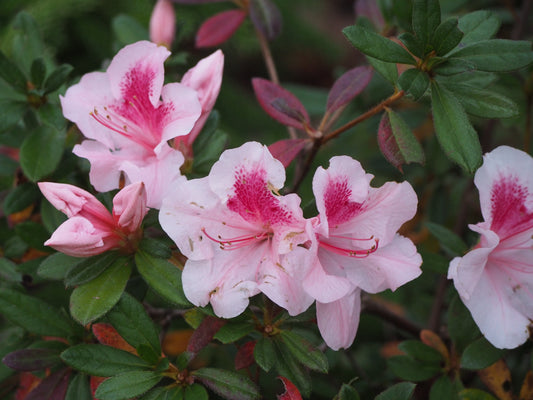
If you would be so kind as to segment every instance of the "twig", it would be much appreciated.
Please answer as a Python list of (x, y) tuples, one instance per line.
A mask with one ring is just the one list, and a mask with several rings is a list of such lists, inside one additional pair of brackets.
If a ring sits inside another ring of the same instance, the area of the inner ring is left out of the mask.
[(533, 0), (525, 0), (519, 13), (518, 13), (514, 27), (511, 33), (511, 39), (515, 40), (519, 40), (522, 36), (532, 8), (533, 6)]
[(385, 307), (377, 303), (370, 298), (366, 297), (363, 298), (362, 311), (375, 315), (382, 318), (385, 321), (395, 326), (400, 329), (413, 335), (414, 336), (419, 337), (422, 328), (400, 315), (391, 311)]

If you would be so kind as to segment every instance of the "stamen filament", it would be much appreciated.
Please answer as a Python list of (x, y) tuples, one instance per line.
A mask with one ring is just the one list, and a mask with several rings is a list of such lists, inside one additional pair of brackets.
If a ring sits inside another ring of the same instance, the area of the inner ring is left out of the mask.
[[(325, 249), (337, 254), (350, 257), (359, 258), (364, 258), (377, 251), (379, 244), (379, 239), (373, 239), (376, 243), (369, 249), (363, 249), (365, 250), (357, 249), (348, 249), (336, 246), (330, 243), (323, 241), (319, 239), (319, 244)], [(347, 238), (345, 239), (357, 240), (352, 238)], [(365, 240), (364, 238), (360, 240)]]
[(233, 238), (226, 239), (219, 236), (218, 239), (208, 234), (205, 228), (202, 228), (202, 232), (211, 240), (219, 244), (222, 250), (233, 250), (241, 248), (246, 246), (252, 242), (257, 241), (261, 241), (269, 237), (271, 235), (267, 232), (262, 232), (258, 234), (254, 235), (245, 235)]

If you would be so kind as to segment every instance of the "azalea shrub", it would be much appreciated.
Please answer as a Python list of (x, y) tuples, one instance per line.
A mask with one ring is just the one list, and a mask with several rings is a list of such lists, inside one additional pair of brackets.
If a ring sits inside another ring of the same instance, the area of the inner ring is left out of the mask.
[(470, 2), (462, 0), (341, 1), (305, 0), (159, 0), (151, 2), (43, 1), (2, 4), (0, 67), (0, 180), (2, 199), (0, 222), (0, 398), (18, 400), (88, 400), (253, 399), (500, 400), (533, 398), (532, 344), (530, 340), (533, 317), (533, 67), (531, 2)]

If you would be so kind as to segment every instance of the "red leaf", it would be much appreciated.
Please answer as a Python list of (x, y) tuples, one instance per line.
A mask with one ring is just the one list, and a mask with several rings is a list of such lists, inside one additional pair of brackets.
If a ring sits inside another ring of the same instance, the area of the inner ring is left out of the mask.
[(291, 381), (284, 377), (280, 376), (278, 377), (283, 383), (285, 388), (285, 392), (282, 394), (277, 396), (278, 400), (302, 400), (301, 394), (297, 388)]
[(327, 103), (327, 111), (331, 113), (348, 103), (364, 90), (368, 84), (369, 84), (373, 74), (373, 68), (366, 66), (364, 67), (357, 67), (348, 71), (336, 80), (329, 93)]
[(136, 350), (122, 338), (113, 326), (109, 324), (103, 323), (96, 323), (92, 325), (92, 331), (96, 338), (101, 344), (127, 351), (133, 354), (137, 354)]
[(212, 316), (208, 316), (203, 319), (199, 327), (195, 330), (190, 339), (187, 348), (188, 352), (196, 353), (210, 343), (214, 336), (223, 325), (225, 325), (226, 321)]
[(272, 118), (285, 125), (294, 127), (298, 129), (305, 130), (304, 126), (310, 124), (309, 117), (305, 108), (302, 104), (293, 94), (279, 86), (265, 79), (259, 78), (253, 78), (252, 83), (255, 94), (261, 106)]
[(42, 379), (28, 372), (23, 372), (19, 374), (19, 386), (15, 394), (15, 400), (25, 400), (27, 396), (34, 388), (38, 386)]
[(383, 28), (385, 24), (384, 18), (381, 11), (377, 1), (375, 0), (357, 0), (355, 4), (355, 12), (357, 17), (363, 16), (369, 19), (375, 26), (379, 31)]
[(239, 9), (235, 9), (219, 13), (211, 17), (204, 22), (199, 29), (196, 35), (196, 47), (200, 48), (205, 47), (212, 47), (217, 46), (230, 38), (243, 22), (247, 15), (245, 11)]
[(238, 350), (235, 359), (235, 369), (238, 370), (246, 368), (250, 366), (254, 363), (254, 358), (253, 354), (256, 343), (256, 341), (250, 341), (241, 346)]
[(276, 38), (281, 33), (282, 25), (282, 19), (281, 14), (276, 5), (269, 0), (251, 0), (250, 5), (250, 17), (255, 28), (259, 30), (267, 39), (272, 40)]
[(44, 369), (58, 364), (60, 360), (58, 351), (49, 349), (25, 349), (17, 350), (6, 355), (1, 361), (10, 368), (20, 371), (35, 371)]
[(388, 161), (402, 172), (402, 164), (407, 164), (413, 162), (424, 163), (424, 154), (421, 146), (412, 132), (405, 122), (395, 113), (388, 109), (383, 115), (379, 125), (378, 134), (378, 144), (383, 154)]
[(64, 400), (66, 393), (70, 374), (70, 370), (67, 368), (55, 372), (49, 376), (43, 379), (39, 385), (29, 393), (25, 400)]
[(279, 160), (285, 166), (283, 167), (288, 167), (292, 161), (308, 143), (308, 139), (284, 139), (271, 144), (268, 148), (273, 157)]
[(90, 389), (94, 400), (98, 400), (95, 396), (96, 391), (99, 386), (104, 380), (109, 379), (106, 377), (102, 377), (90, 376)]

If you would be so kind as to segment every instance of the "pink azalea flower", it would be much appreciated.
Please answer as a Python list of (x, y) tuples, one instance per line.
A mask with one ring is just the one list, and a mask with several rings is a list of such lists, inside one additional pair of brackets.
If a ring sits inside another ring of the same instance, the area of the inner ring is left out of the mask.
[(162, 45), (169, 49), (170, 48), (175, 36), (176, 18), (174, 8), (170, 0), (158, 0), (154, 7), (150, 20), (149, 28), (150, 36), (150, 40), (158, 45)]
[(295, 194), (280, 196), (277, 191), (284, 184), (285, 172), (283, 165), (273, 158), (266, 147), (256, 142), (249, 142), (238, 148), (225, 151), (214, 165), (206, 178), (180, 182), (164, 200), (160, 212), (160, 221), (163, 228), (188, 258), (182, 276), (185, 294), (192, 303), (199, 306), (204, 306), (210, 303), (218, 316), (230, 318), (239, 314), (247, 307), (250, 297), (260, 292), (265, 293), (270, 299), (293, 315), (301, 313), (312, 303), (312, 299), (301, 288), (301, 278), (306, 272), (310, 251), (304, 246), (309, 240), (309, 225), (303, 217), (300, 207), (300, 198)]
[(114, 57), (106, 72), (95, 72), (84, 75), (79, 83), (68, 89), (61, 101), (65, 117), (74, 122), (88, 139), (74, 148), (74, 153), (89, 160), (91, 164), (90, 179), (96, 190), (107, 191), (119, 188), (122, 175), (127, 183), (133, 182), (141, 175), (147, 188), (148, 206), (158, 208), (165, 189), (180, 177), (179, 167), (183, 162), (182, 154), (168, 145), (168, 141), (178, 136), (188, 135), (203, 111), (196, 90), (181, 83), (171, 83), (163, 86), (164, 72), (163, 63), (170, 53), (166, 48), (146, 41), (141, 41), (125, 47)]
[(146, 203), (146, 191), (142, 182), (132, 184), (122, 189), (113, 199), (113, 212), (111, 213), (91, 194), (80, 188), (66, 184), (46, 182), (39, 182), (39, 187), (42, 193), (53, 206), (65, 214), (69, 219), (60, 225), (45, 244), (65, 254), (77, 257), (86, 257), (96, 255), (115, 248), (120, 248), (126, 251), (131, 251), (139, 240), (141, 232), (140, 228), (142, 221), (148, 210)]
[(378, 189), (369, 186), (373, 176), (365, 173), (360, 163), (346, 156), (332, 157), (329, 169), (318, 168), (313, 179), (313, 187), (319, 216), (313, 220), (316, 238), (311, 248), (317, 255), (309, 272), (303, 282), (304, 289), (317, 301), (317, 316), (319, 329), (327, 344), (335, 350), (350, 346), (356, 334), (360, 310), (360, 290), (375, 293), (388, 289), (395, 289), (420, 275), (421, 258), (412, 242), (396, 233), (402, 224), (416, 215), (417, 197), (409, 183), (388, 182)]
[(479, 191), (481, 210), (484, 221), (468, 227), (481, 235), (480, 242), (464, 256), (453, 259), (449, 267), (448, 277), (453, 280), (460, 297), (471, 313), (474, 320), (487, 340), (499, 348), (514, 348), (524, 343), (530, 335), (528, 328), (533, 318), (533, 158), (524, 152), (502, 145), (484, 156), (484, 163), (476, 173), (474, 181)]

